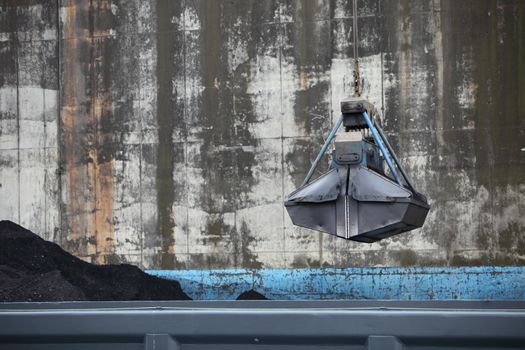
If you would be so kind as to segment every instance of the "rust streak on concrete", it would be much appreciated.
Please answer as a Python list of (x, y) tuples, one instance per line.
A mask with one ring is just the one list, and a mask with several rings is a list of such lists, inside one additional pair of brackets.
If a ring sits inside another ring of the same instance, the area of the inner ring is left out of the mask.
[[(102, 148), (111, 147), (112, 137), (112, 133), (106, 133), (99, 127), (97, 131), (97, 145), (92, 152), (93, 166), (93, 173), (92, 178), (95, 195), (95, 214), (92, 218), (92, 225), (95, 231), (96, 243), (96, 263), (108, 263), (108, 256), (113, 255), (115, 251), (114, 242), (113, 207), (113, 167), (114, 160), (111, 153), (101, 152)], [(101, 94), (97, 94), (93, 100), (93, 111), (94, 123), (99, 125), (102, 118), (112, 114), (111, 96), (110, 92)], [(103, 58), (99, 57), (100, 62), (103, 62)]]
[(107, 262), (107, 257), (114, 254), (113, 199), (113, 153), (111, 149), (112, 135), (109, 130), (101, 128), (103, 118), (111, 118), (112, 112), (111, 93), (107, 91), (105, 81), (111, 78), (103, 74), (104, 57), (102, 53), (95, 53), (93, 29), (87, 30), (87, 19), (93, 9), (89, 7), (89, 2), (76, 3), (68, 0), (64, 28), (64, 43), (63, 47), (64, 67), (64, 91), (62, 111), (62, 137), (67, 183), (66, 213), (68, 229), (68, 249), (78, 256), (91, 256), (93, 261), (99, 263)]
[(308, 88), (308, 73), (303, 69), (301, 69), (300, 72), (300, 90), (307, 90)]
[[(91, 181), (94, 192), (95, 210), (94, 214), (91, 218), (91, 225), (94, 231), (96, 248), (95, 263), (110, 263), (115, 252), (114, 240), (113, 199), (113, 170), (114, 166), (113, 123), (112, 98), (111, 87), (111, 72), (106, 65), (112, 57), (106, 57), (106, 45), (111, 45), (112, 39), (107, 37), (99, 38), (111, 25), (111, 21), (104, 22), (95, 21), (95, 17), (106, 18), (107, 12), (111, 13), (111, 7), (107, 1), (102, 1), (93, 4), (91, 10), (90, 41), (94, 53), (90, 62), (90, 73), (92, 78), (91, 121), (94, 131), (94, 145), (90, 148), (92, 171)], [(103, 28), (98, 28), (100, 23)]]
[(67, 212), (67, 248), (73, 253), (80, 256), (89, 254), (85, 238), (86, 233), (90, 230), (85, 215), (90, 212), (89, 203), (87, 196), (88, 188), (88, 179), (85, 165), (80, 162), (78, 151), (81, 147), (83, 126), (86, 118), (82, 115), (81, 104), (85, 99), (85, 77), (82, 70), (80, 55), (80, 46), (84, 44), (82, 32), (78, 25), (77, 20), (83, 10), (72, 1), (68, 0), (66, 7), (66, 16), (64, 26), (64, 36), (63, 55), (64, 59), (63, 72), (64, 86), (63, 90), (64, 94), (62, 101), (62, 131), (66, 178), (67, 196), (66, 200)]

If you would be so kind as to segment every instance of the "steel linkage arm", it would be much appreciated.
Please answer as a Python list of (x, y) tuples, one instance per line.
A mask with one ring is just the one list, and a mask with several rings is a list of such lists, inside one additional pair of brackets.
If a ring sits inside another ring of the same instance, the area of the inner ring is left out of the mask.
[(310, 180), (314, 173), (319, 163), (329, 146), (331, 142), (335, 136), (343, 121), (343, 116), (341, 116), (338, 120), (328, 136), (326, 140), (317, 157), (312, 165), (301, 186), (303, 186), (307, 184)]

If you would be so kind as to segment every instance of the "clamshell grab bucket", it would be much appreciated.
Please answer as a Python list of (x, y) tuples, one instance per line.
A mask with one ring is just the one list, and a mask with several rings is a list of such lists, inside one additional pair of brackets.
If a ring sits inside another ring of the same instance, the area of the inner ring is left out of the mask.
[[(292, 221), (295, 225), (331, 234), (345, 239), (369, 243), (423, 226), (430, 207), (425, 197), (414, 189), (408, 177), (379, 126), (373, 124), (367, 113), (367, 101), (352, 98), (342, 102), (343, 116), (333, 129), (302, 186), (290, 194), (285, 202), (285, 206)], [(319, 161), (334, 137), (335, 141), (330, 170), (313, 181), (309, 181)], [(392, 178), (387, 175), (383, 169), (384, 161), (388, 165)], [(364, 136), (363, 129), (369, 129), (373, 136)], [(336, 133), (341, 125), (345, 127), (344, 132)], [(394, 164), (401, 173), (402, 177), (398, 174)]]

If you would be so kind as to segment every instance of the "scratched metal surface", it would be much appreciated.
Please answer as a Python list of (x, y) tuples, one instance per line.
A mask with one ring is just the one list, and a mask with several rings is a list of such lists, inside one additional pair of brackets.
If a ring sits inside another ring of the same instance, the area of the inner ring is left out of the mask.
[(381, 110), (383, 126), (419, 190), (428, 195), (432, 208), (424, 229), (366, 246), (293, 227), (282, 206), (285, 196), (300, 184), (338, 111), (339, 100), (352, 92), (352, 2), (315, 0), (216, 1), (196, 0), (113, 0), (1, 0), (0, 10), (0, 218), (16, 221), (84, 259), (95, 263), (130, 262), (149, 269), (309, 268), (313, 267), (523, 265), (525, 261), (525, 153), (519, 150), (525, 146), (525, 2), (517, 0), (454, 1), (450, 0), (399, 1), (359, 0), (358, 8), (363, 94)]
[(381, 300), (412, 301), (453, 300), (516, 301), (525, 300), (525, 267), (487, 267), (435, 268), (356, 268), (336, 269), (332, 268), (316, 269), (263, 269), (259, 270), (239, 269), (217, 270), (149, 270), (150, 274), (164, 278), (178, 280), (186, 293), (195, 300), (232, 300), (245, 291), (253, 289), (273, 300)]

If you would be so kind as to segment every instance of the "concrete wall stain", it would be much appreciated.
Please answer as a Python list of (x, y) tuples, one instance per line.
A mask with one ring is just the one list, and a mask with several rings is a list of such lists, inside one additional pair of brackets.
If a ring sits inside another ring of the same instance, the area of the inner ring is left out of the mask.
[(171, 269), (175, 266), (174, 243), (174, 219), (173, 206), (175, 199), (175, 187), (173, 178), (183, 175), (174, 173), (174, 163), (175, 159), (173, 134), (175, 126), (182, 121), (175, 108), (177, 96), (174, 96), (173, 81), (175, 77), (176, 64), (181, 63), (174, 60), (176, 52), (182, 48), (177, 46), (171, 35), (167, 35), (163, 30), (173, 30), (172, 19), (180, 16), (180, 2), (158, 0), (156, 4), (157, 22), (157, 66), (156, 71), (158, 88), (157, 93), (157, 115), (158, 131), (157, 166), (157, 204), (158, 216), (157, 229), (160, 240), (160, 259), (159, 263), (162, 268)]
[(114, 260), (113, 195), (113, 162), (114, 158), (113, 137), (115, 126), (112, 122), (112, 101), (110, 83), (112, 76), (105, 59), (113, 54), (108, 48), (112, 43), (97, 38), (105, 34), (105, 31), (98, 31), (94, 26), (94, 11), (93, 4), (89, 2), (77, 3), (67, 2), (64, 23), (62, 54), (66, 59), (63, 64), (62, 127), (61, 134), (64, 141), (61, 154), (64, 158), (67, 194), (65, 219), (67, 236), (65, 246), (72, 251), (79, 255), (100, 263), (106, 263)]
[(113, 142), (113, 133), (118, 130), (118, 126), (113, 124), (112, 92), (110, 86), (112, 75), (108, 67), (107, 57), (112, 57), (112, 51), (107, 48), (111, 46), (111, 41), (104, 41), (94, 44), (93, 88), (94, 96), (92, 104), (93, 122), (96, 126), (96, 143), (90, 151), (90, 156), (93, 161), (93, 175), (95, 202), (95, 209), (93, 226), (96, 238), (96, 260), (101, 263), (115, 260), (111, 257), (115, 254), (114, 242), (113, 183), (115, 148)]
[[(256, 165), (255, 154), (258, 145), (250, 130), (249, 125), (255, 122), (255, 115), (250, 97), (246, 95), (251, 72), (248, 65), (242, 62), (236, 66), (230, 60), (226, 43), (249, 42), (246, 31), (249, 27), (249, 23), (243, 23), (235, 5), (226, 2), (200, 1), (195, 4), (194, 10), (201, 22), (201, 28), (198, 33), (199, 51), (198, 62), (202, 85), (202, 93), (200, 97), (198, 136), (202, 141), (199, 148), (198, 166), (205, 181), (199, 190), (200, 205), (208, 215), (204, 228), (203, 243), (209, 242), (212, 250), (215, 254), (221, 255), (233, 248), (233, 254), (225, 253), (226, 266), (244, 266), (236, 264), (243, 263), (256, 264), (254, 256), (246, 243), (255, 241), (246, 225), (225, 224), (224, 214), (229, 215), (252, 204), (247, 195), (256, 183), (252, 169)], [(245, 48), (248, 60), (253, 57), (255, 49), (252, 44)]]
[(0, 213), (52, 238), (74, 254), (99, 263), (127, 261), (149, 268), (183, 269), (247, 267), (252, 268), (382, 266), (524, 265), (524, 194), (525, 86), (525, 4), (518, 0), (450, 1), (395, 1), (359, 0), (358, 8), (363, 95), (384, 109), (380, 120), (418, 189), (427, 194), (433, 208), (423, 229), (371, 245), (361, 245), (293, 227), (281, 204), (285, 196), (300, 184), (339, 110), (339, 100), (352, 93), (352, 2), (308, 0), (226, 1), (187, 0), (111, 1), (69, 0), (50, 2), (35, 0), (0, 2), (0, 198)]
[(96, 246), (96, 240), (91, 239), (93, 233), (90, 220), (96, 205), (93, 198), (89, 195), (91, 184), (88, 170), (92, 160), (89, 156), (88, 145), (90, 134), (88, 118), (90, 112), (89, 85), (91, 78), (87, 67), (91, 53), (90, 47), (86, 33), (88, 29), (85, 21), (89, 14), (89, 2), (77, 5), (72, 1), (68, 1), (65, 5), (65, 20), (63, 26), (63, 33), (64, 37), (61, 54), (64, 58), (61, 69), (63, 69), (61, 85), (63, 84), (61, 101), (62, 105), (61, 116), (62, 120), (60, 134), (62, 139), (60, 144), (64, 167), (64, 178), (66, 191), (64, 200), (67, 210), (62, 212), (65, 238), (61, 241), (65, 248), (73, 253), (84, 257), (96, 251), (87, 249), (89, 240)]

